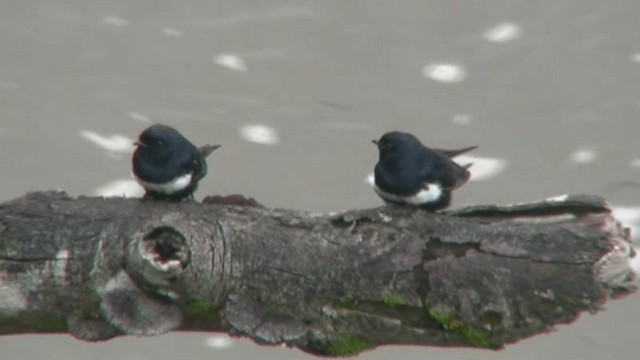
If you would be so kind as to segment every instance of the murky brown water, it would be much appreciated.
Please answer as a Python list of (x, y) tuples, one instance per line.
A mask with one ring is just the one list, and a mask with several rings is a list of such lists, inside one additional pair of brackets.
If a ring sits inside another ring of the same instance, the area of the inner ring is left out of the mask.
[[(198, 195), (244, 193), (270, 206), (322, 211), (378, 206), (381, 202), (363, 181), (376, 162), (376, 151), (369, 141), (392, 129), (410, 131), (430, 145), (452, 148), (474, 144), (481, 146), (474, 154), (485, 179), (471, 182), (456, 193), (455, 204), (521, 201), (572, 192), (600, 193), (622, 209), (626, 220), (640, 226), (640, 106), (640, 3), (632, 1), (418, 1), (261, 1), (247, 6), (240, 2), (195, 0), (163, 1), (16, 0), (0, 2), (0, 172), (2, 179), (0, 201), (18, 197), (26, 191), (59, 188), (76, 195), (130, 190), (130, 140), (153, 121), (175, 126), (196, 143), (222, 143), (224, 147), (212, 155), (210, 175), (202, 182)], [(510, 346), (503, 352), (406, 347), (386, 347), (365, 354), (363, 358), (532, 358), (599, 359), (637, 356), (640, 330), (640, 296), (609, 303), (605, 312), (585, 316), (572, 326)], [(0, 337), (3, 359), (62, 358), (66, 359), (103, 358), (145, 359), (258, 357), (277, 359), (306, 357), (296, 350), (258, 347), (242, 340), (223, 350), (204, 346), (206, 334), (173, 334), (147, 339), (123, 338), (96, 345), (83, 343), (66, 336)], [(273, 133), (241, 132), (256, 124)]]

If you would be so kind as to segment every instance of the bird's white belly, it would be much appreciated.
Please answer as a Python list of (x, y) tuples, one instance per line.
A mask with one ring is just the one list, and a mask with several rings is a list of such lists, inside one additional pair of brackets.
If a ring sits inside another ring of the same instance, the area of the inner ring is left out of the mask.
[(166, 183), (161, 184), (148, 182), (136, 177), (136, 181), (148, 191), (166, 194), (172, 194), (183, 190), (188, 187), (191, 183), (193, 175), (191, 174), (187, 174), (177, 177), (170, 181)]
[(373, 174), (367, 178), (367, 182), (372, 186), (377, 194), (384, 199), (390, 202), (407, 204), (417, 206), (434, 202), (439, 201), (444, 193), (440, 184), (425, 184), (425, 188), (412, 195), (403, 196), (389, 193), (382, 190), (375, 185), (375, 177)]

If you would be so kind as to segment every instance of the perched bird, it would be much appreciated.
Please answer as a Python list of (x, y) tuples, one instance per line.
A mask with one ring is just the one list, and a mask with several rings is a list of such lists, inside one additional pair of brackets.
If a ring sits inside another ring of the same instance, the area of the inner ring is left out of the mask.
[(136, 180), (145, 190), (145, 198), (150, 197), (156, 199), (177, 201), (188, 197), (192, 198), (200, 180), (206, 175), (207, 171), (206, 157), (221, 145), (207, 145), (197, 148), (176, 130), (170, 126), (159, 124), (155, 124), (144, 130), (139, 136), (138, 141), (133, 144), (137, 146), (133, 154), (132, 161), (133, 171)]
[(478, 147), (473, 146), (457, 150), (431, 149), (425, 146), (414, 136), (408, 133), (393, 131), (385, 134), (378, 140), (372, 140), (379, 150), (379, 160), (375, 167), (372, 184), (376, 193), (386, 202), (395, 204), (416, 206), (434, 211), (445, 208), (450, 204), (452, 191), (467, 182), (470, 176), (468, 169), (472, 164), (461, 166), (450, 159)]

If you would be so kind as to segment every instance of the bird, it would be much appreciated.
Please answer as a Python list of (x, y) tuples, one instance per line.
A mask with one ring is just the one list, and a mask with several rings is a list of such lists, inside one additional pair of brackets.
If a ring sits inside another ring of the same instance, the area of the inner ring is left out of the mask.
[(375, 192), (387, 203), (418, 207), (431, 211), (442, 210), (450, 205), (452, 191), (465, 184), (470, 179), (470, 173), (467, 169), (473, 164), (459, 165), (451, 159), (478, 147), (474, 146), (453, 150), (449, 150), (425, 147), (413, 134), (397, 131), (386, 132), (379, 140), (373, 140), (379, 151), (379, 160), (375, 166), (371, 182)]
[(193, 199), (193, 193), (197, 189), (198, 183), (207, 174), (207, 164), (205, 160), (207, 156), (222, 145), (207, 145), (200, 147), (195, 146), (174, 128), (163, 124), (154, 124), (141, 132), (137, 141), (133, 143), (136, 147), (132, 157), (132, 163), (133, 173), (137, 182), (145, 189), (145, 198), (150, 198), (158, 200), (178, 201), (188, 198)]

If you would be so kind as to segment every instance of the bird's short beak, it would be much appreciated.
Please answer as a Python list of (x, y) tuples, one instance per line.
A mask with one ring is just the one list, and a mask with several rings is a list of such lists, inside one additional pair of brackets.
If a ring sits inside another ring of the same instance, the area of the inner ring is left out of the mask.
[(134, 144), (132, 145), (144, 147), (146, 148), (147, 146), (143, 143), (139, 141), (137, 141), (132, 143)]
[(372, 144), (373, 142), (377, 147), (378, 145), (378, 140), (372, 140)]

